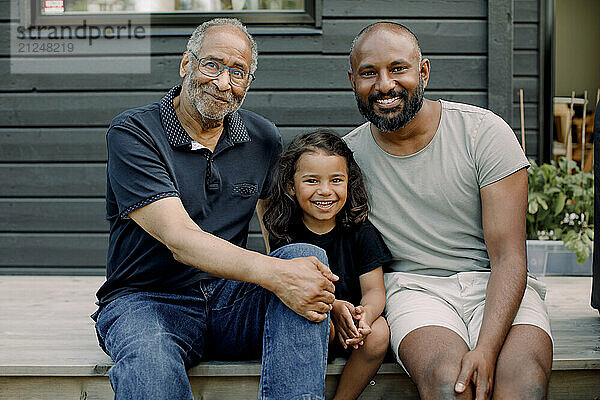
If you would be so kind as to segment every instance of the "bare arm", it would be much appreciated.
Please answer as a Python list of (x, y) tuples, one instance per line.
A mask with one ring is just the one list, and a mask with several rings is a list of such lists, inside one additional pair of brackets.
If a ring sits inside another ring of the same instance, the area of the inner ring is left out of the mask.
[(369, 326), (381, 315), (384, 309), (386, 301), (382, 267), (379, 267), (365, 274), (360, 275), (359, 279), (362, 293), (361, 306), (363, 310), (363, 317), (368, 325)]
[[(332, 316), (335, 325), (337, 321), (336, 331), (338, 337), (345, 348), (348, 344), (356, 348), (363, 343), (364, 339), (372, 332), (371, 327), (373, 323), (382, 313), (386, 302), (382, 268), (380, 267), (359, 276), (359, 280), (361, 289), (362, 297), (359, 305), (355, 307), (346, 303), (346, 309), (349, 311), (343, 315), (334, 315), (332, 310)], [(355, 327), (352, 317), (358, 320), (358, 328)], [(335, 304), (333, 309), (336, 310)], [(341, 301), (336, 300), (336, 303)]]
[(491, 394), (496, 360), (519, 307), (525, 290), (527, 277), (526, 265), (525, 230), (525, 221), (527, 201), (527, 170), (522, 169), (501, 180), (481, 189), (482, 211), (484, 236), (490, 260), (491, 271), (486, 293), (486, 299), (482, 324), (476, 348), (464, 355), (456, 388), (461, 393), (471, 377), (476, 385), (476, 400), (485, 399)]
[(222, 239), (203, 231), (188, 215), (178, 197), (168, 197), (149, 204), (129, 214), (136, 223), (170, 250), (176, 260), (222, 278), (249, 282), (257, 284), (274, 293), (292, 310), (312, 321), (318, 322), (326, 318), (326, 314), (334, 300), (334, 286), (331, 281), (338, 279), (326, 266), (313, 257), (283, 260), (267, 256), (238, 247)]

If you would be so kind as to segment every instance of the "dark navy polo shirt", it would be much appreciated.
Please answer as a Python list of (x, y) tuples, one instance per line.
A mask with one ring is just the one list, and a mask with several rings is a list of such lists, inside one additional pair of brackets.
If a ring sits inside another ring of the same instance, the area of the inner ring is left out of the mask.
[(270, 173), (282, 149), (281, 137), (273, 123), (254, 113), (241, 109), (225, 117), (224, 130), (213, 152), (192, 140), (182, 127), (175, 113), (173, 99), (181, 92), (181, 86), (176, 86), (159, 102), (123, 112), (112, 121), (107, 134), (108, 157), (106, 205), (110, 231), (106, 271), (107, 281), (96, 293), (101, 305), (123, 294), (141, 290), (170, 292), (186, 287), (209, 275), (201, 270), (177, 262), (166, 247), (147, 233), (128, 217), (129, 213), (161, 198), (177, 196), (192, 219), (204, 230), (241, 247), (246, 245), (249, 223), (259, 198), (265, 198), (270, 184)]

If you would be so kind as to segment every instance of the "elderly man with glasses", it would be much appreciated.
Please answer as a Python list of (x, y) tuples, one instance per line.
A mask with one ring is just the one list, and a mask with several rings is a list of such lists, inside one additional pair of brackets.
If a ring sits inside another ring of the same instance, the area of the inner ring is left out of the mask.
[(265, 118), (240, 108), (258, 65), (256, 44), (243, 25), (235, 19), (215, 19), (202, 24), (192, 34), (180, 65), (182, 84), (171, 89), (161, 101), (123, 112), (113, 120), (108, 131), (107, 217), (110, 223), (106, 283), (98, 290), (99, 310), (93, 315), (100, 345), (115, 362), (110, 371), (110, 380), (117, 399), (194, 399), (185, 370), (206, 359), (233, 360), (263, 358), (259, 398), (280, 399), (324, 399), (329, 313), (334, 297), (333, 281), (338, 278), (327, 268), (325, 252), (311, 245), (289, 245), (268, 256), (245, 249), (249, 222), (256, 208), (260, 213), (270, 180), (270, 170), (281, 150), (281, 139), (275, 126)]

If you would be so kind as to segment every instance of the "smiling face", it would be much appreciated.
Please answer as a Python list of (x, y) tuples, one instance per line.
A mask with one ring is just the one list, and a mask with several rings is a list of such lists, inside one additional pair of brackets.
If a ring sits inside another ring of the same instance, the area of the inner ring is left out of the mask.
[[(192, 54), (186, 54), (181, 62), (180, 75), (184, 78), (183, 89), (187, 98), (203, 117), (212, 120), (222, 120), (226, 115), (240, 109), (248, 89), (232, 85), (229, 80), (229, 71), (225, 70), (217, 77), (213, 78), (203, 75), (198, 69), (198, 61)], [(205, 34), (202, 47), (196, 51), (197, 58), (208, 58), (219, 62), (229, 67), (233, 67), (249, 72), (252, 54), (250, 44), (245, 34), (234, 26), (223, 25), (208, 28)]]
[(348, 171), (346, 159), (338, 155), (328, 155), (322, 152), (310, 152), (302, 153), (296, 164), (296, 169), (293, 180), (293, 186), (290, 190), (295, 197), (303, 213), (303, 221), (307, 228), (315, 233), (322, 234), (328, 232), (335, 227), (337, 214), (343, 209), (347, 199)]
[(407, 33), (385, 25), (374, 28), (363, 36), (354, 47), (351, 57), (352, 70), (349, 75), (359, 110), (363, 116), (381, 131), (391, 132), (399, 130), (412, 120), (422, 107), (424, 90), (427, 83), (429, 70), (429, 60), (422, 60), (415, 40)]

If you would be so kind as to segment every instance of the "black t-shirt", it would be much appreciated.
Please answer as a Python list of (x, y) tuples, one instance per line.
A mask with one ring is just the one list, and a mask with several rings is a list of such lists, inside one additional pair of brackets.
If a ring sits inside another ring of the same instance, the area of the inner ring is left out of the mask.
[[(337, 299), (348, 301), (355, 305), (359, 304), (362, 297), (359, 276), (375, 269), (391, 261), (392, 257), (379, 232), (368, 220), (362, 225), (349, 229), (345, 229), (338, 225), (330, 232), (320, 235), (308, 230), (303, 223), (293, 229), (292, 236), (292, 243), (306, 243), (313, 244), (322, 248), (326, 251), (328, 257), (330, 269), (340, 278), (335, 284), (335, 295)], [(286, 244), (275, 241), (271, 241), (271, 251)]]

